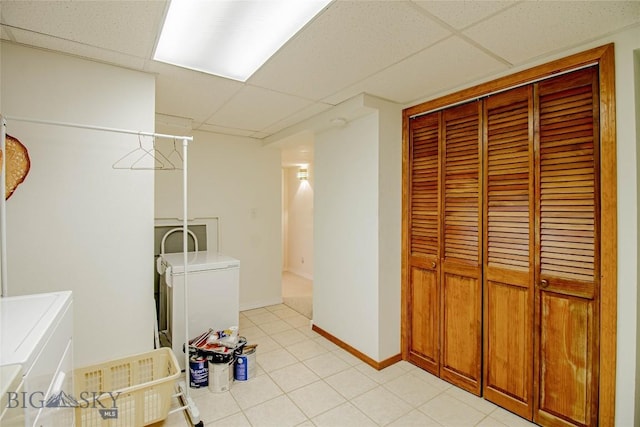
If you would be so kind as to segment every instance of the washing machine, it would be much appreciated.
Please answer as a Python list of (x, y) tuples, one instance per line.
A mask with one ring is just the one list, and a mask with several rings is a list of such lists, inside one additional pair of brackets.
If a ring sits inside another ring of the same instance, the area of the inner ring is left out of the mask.
[[(210, 329), (218, 330), (227, 329), (232, 326), (239, 326), (239, 285), (240, 261), (229, 256), (217, 252), (199, 251), (187, 253), (188, 318), (189, 338), (193, 338)], [(183, 348), (185, 342), (184, 279), (185, 270), (183, 253), (161, 254), (161, 264), (162, 284), (166, 287), (167, 303), (167, 337), (182, 369), (184, 369), (185, 359)]]

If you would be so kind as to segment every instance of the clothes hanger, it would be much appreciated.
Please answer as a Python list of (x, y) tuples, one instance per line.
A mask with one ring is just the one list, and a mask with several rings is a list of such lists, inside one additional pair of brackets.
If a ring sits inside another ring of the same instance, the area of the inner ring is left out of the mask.
[[(174, 162), (171, 162), (172, 164), (176, 165), (182, 165), (183, 163), (183, 159), (181, 154), (177, 149), (176, 144), (176, 140), (174, 137), (173, 142), (173, 149), (166, 157), (170, 162), (172, 158), (172, 156), (176, 158)], [(183, 169), (179, 166), (174, 166), (174, 168), (178, 170), (182, 170)]]
[[(153, 138), (153, 148), (149, 149), (144, 148), (142, 141), (142, 135), (138, 133), (138, 147), (132, 150), (116, 161), (112, 166), (113, 169), (146, 170), (175, 170), (176, 168), (172, 162), (159, 151), (155, 147), (155, 138)], [(153, 162), (153, 166), (143, 165), (139, 165), (140, 161), (151, 158)], [(131, 161), (133, 157), (137, 159), (128, 165), (127, 166), (125, 160)]]

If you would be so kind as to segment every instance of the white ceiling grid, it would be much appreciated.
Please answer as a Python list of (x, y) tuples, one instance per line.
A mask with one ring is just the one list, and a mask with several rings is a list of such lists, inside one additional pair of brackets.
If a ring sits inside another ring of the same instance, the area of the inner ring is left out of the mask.
[(158, 114), (190, 122), (193, 129), (265, 139), (362, 93), (366, 93), (405, 105), (470, 84), (549, 54), (561, 52), (640, 23), (640, 1), (509, 1), (335, 0), (277, 53), (245, 83), (230, 80), (153, 61), (153, 52), (167, 6), (167, 0), (122, 1), (99, 0), (89, 1), (19, 1), (1, 0), (0, 6), (1, 37), (6, 40), (156, 74), (156, 110)]

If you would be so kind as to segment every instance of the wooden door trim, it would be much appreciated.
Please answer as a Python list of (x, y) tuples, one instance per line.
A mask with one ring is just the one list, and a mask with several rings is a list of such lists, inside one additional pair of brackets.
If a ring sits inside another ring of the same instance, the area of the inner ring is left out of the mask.
[(600, 426), (613, 426), (615, 419), (617, 308), (617, 174), (616, 151), (615, 85), (614, 44), (607, 44), (482, 84), (407, 108), (403, 112), (403, 137), (402, 274), (401, 280), (402, 290), (402, 353), (404, 359), (408, 353), (408, 337), (409, 319), (407, 315), (408, 299), (408, 231), (407, 204), (409, 199), (408, 178), (408, 124), (411, 117), (440, 109), (487, 95), (491, 93), (526, 84), (578, 68), (594, 64), (599, 64), (600, 140), (601, 232), (600, 247), (601, 258), (600, 273), (600, 341), (599, 410), (598, 417)]
[(409, 350), (410, 343), (409, 334), (411, 329), (409, 308), (410, 300), (409, 291), (410, 275), (410, 261), (411, 251), (408, 250), (409, 244), (409, 205), (410, 201), (409, 174), (409, 159), (410, 155), (409, 148), (409, 116), (403, 114), (402, 123), (402, 137), (403, 141), (402, 148), (402, 208), (401, 213), (402, 217), (401, 234), (401, 354), (403, 360), (409, 360), (410, 351)]
[(600, 246), (601, 255), (600, 276), (600, 372), (599, 395), (599, 426), (614, 426), (615, 417), (616, 365), (617, 319), (617, 186), (615, 90), (614, 46), (610, 44), (604, 49), (599, 58), (600, 132), (601, 143), (600, 154), (601, 215)]

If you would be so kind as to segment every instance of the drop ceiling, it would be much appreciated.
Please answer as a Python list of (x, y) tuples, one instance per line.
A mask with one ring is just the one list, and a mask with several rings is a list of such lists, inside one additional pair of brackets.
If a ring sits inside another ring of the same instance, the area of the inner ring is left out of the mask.
[(264, 139), (323, 112), (361, 93), (366, 93), (406, 106), (489, 77), (545, 56), (560, 52), (640, 24), (640, 1), (351, 1), (335, 0), (281, 49), (245, 83), (205, 74), (154, 61), (152, 56), (169, 2), (158, 0), (135, 1), (1, 1), (0, 6), (1, 38), (6, 40), (156, 74), (156, 114), (169, 121), (174, 120), (196, 130)]

